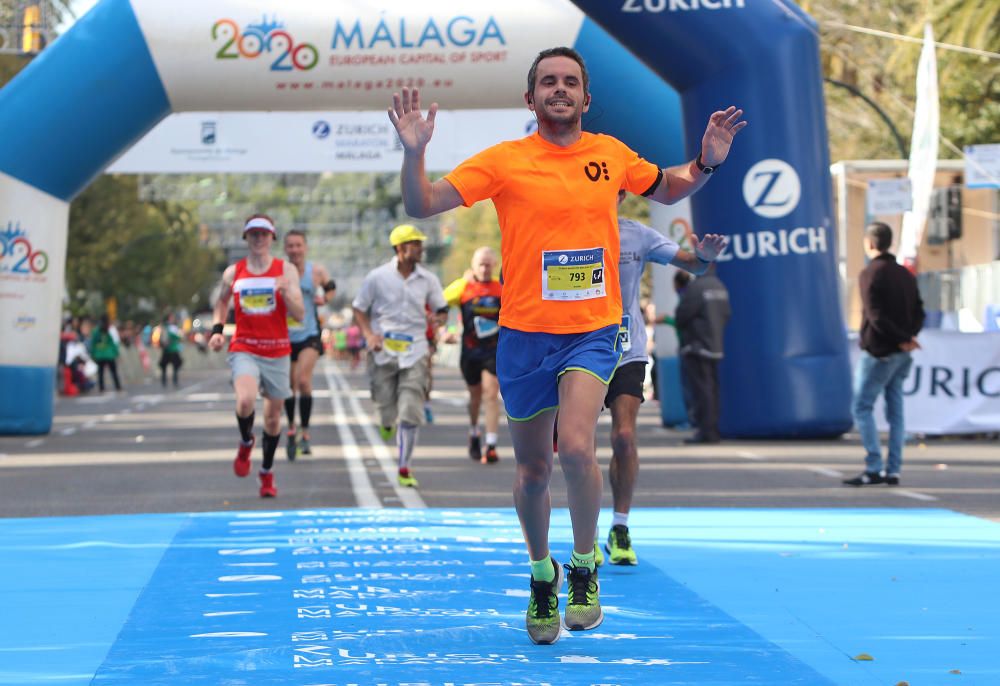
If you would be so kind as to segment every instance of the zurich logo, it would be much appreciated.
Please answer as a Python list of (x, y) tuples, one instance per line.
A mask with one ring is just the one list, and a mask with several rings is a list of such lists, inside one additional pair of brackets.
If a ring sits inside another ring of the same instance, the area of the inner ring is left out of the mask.
[(312, 125), (312, 132), (314, 136), (321, 140), (327, 138), (331, 132), (331, 128), (329, 123), (323, 120), (319, 120)]
[(559, 255), (558, 260), (559, 264), (560, 264), (564, 265), (568, 263), (568, 256), (564, 254), (560, 254), (562, 255)]
[(801, 194), (801, 186), (799, 176), (793, 167), (783, 160), (772, 158), (760, 161), (751, 167), (744, 178), (742, 189), (745, 202), (757, 215), (768, 218), (779, 218), (790, 214), (798, 205)]

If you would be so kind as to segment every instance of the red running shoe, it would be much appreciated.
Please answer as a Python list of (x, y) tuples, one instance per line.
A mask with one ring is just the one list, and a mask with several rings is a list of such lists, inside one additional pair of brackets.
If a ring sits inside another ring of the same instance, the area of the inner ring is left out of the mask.
[(274, 476), (273, 472), (259, 474), (260, 489), (259, 493), (261, 498), (276, 497), (277, 495), (277, 490), (274, 484)]
[(488, 445), (484, 455), (482, 459), (482, 463), (487, 464), (497, 463), (499, 459), (496, 447), (492, 445)]
[(241, 477), (245, 477), (249, 474), (251, 463), (251, 456), (253, 448), (255, 444), (255, 435), (249, 444), (245, 444), (241, 441), (239, 445), (237, 455), (233, 463), (233, 469), (236, 476)]

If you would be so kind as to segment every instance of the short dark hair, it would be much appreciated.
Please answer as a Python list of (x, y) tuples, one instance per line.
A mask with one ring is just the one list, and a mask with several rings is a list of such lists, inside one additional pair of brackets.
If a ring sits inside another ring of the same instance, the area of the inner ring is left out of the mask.
[(871, 222), (866, 229), (866, 236), (874, 241), (875, 247), (879, 252), (887, 252), (891, 247), (893, 238), (892, 229), (886, 224), (882, 222)]
[(691, 280), (690, 274), (685, 271), (679, 270), (675, 272), (673, 280), (675, 288), (681, 288), (689, 284)]
[(536, 57), (529, 70), (527, 78), (528, 92), (533, 93), (537, 76), (537, 68), (540, 61), (547, 58), (560, 56), (572, 59), (580, 65), (582, 76), (583, 87), (584, 93), (589, 93), (589, 75), (583, 57), (573, 48), (562, 46), (541, 51)]
[(299, 229), (291, 229), (285, 233), (285, 238), (292, 236), (298, 236), (302, 237), (304, 242), (307, 242), (307, 238), (305, 232)]

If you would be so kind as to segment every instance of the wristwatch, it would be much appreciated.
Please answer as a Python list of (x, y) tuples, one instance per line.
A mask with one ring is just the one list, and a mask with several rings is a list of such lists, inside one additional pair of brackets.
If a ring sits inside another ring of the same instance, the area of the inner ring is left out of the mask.
[(701, 154), (700, 152), (698, 157), (695, 161), (697, 167), (703, 174), (710, 175), (716, 171), (721, 164), (722, 163), (712, 166), (708, 166), (702, 163)]

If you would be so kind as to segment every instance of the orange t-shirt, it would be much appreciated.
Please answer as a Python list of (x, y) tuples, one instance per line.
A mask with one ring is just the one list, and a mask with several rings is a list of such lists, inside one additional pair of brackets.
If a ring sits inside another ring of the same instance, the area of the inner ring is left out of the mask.
[(618, 272), (619, 242), (617, 215), (617, 194), (620, 188), (641, 195), (651, 191), (661, 177), (660, 169), (611, 136), (584, 132), (578, 141), (567, 147), (553, 145), (537, 133), (519, 140), (503, 142), (471, 157), (445, 176), (460, 194), (466, 207), (486, 198), (492, 198), (500, 221), (504, 292), (499, 325), (527, 332), (576, 333), (593, 331), (621, 321), (622, 309)]

